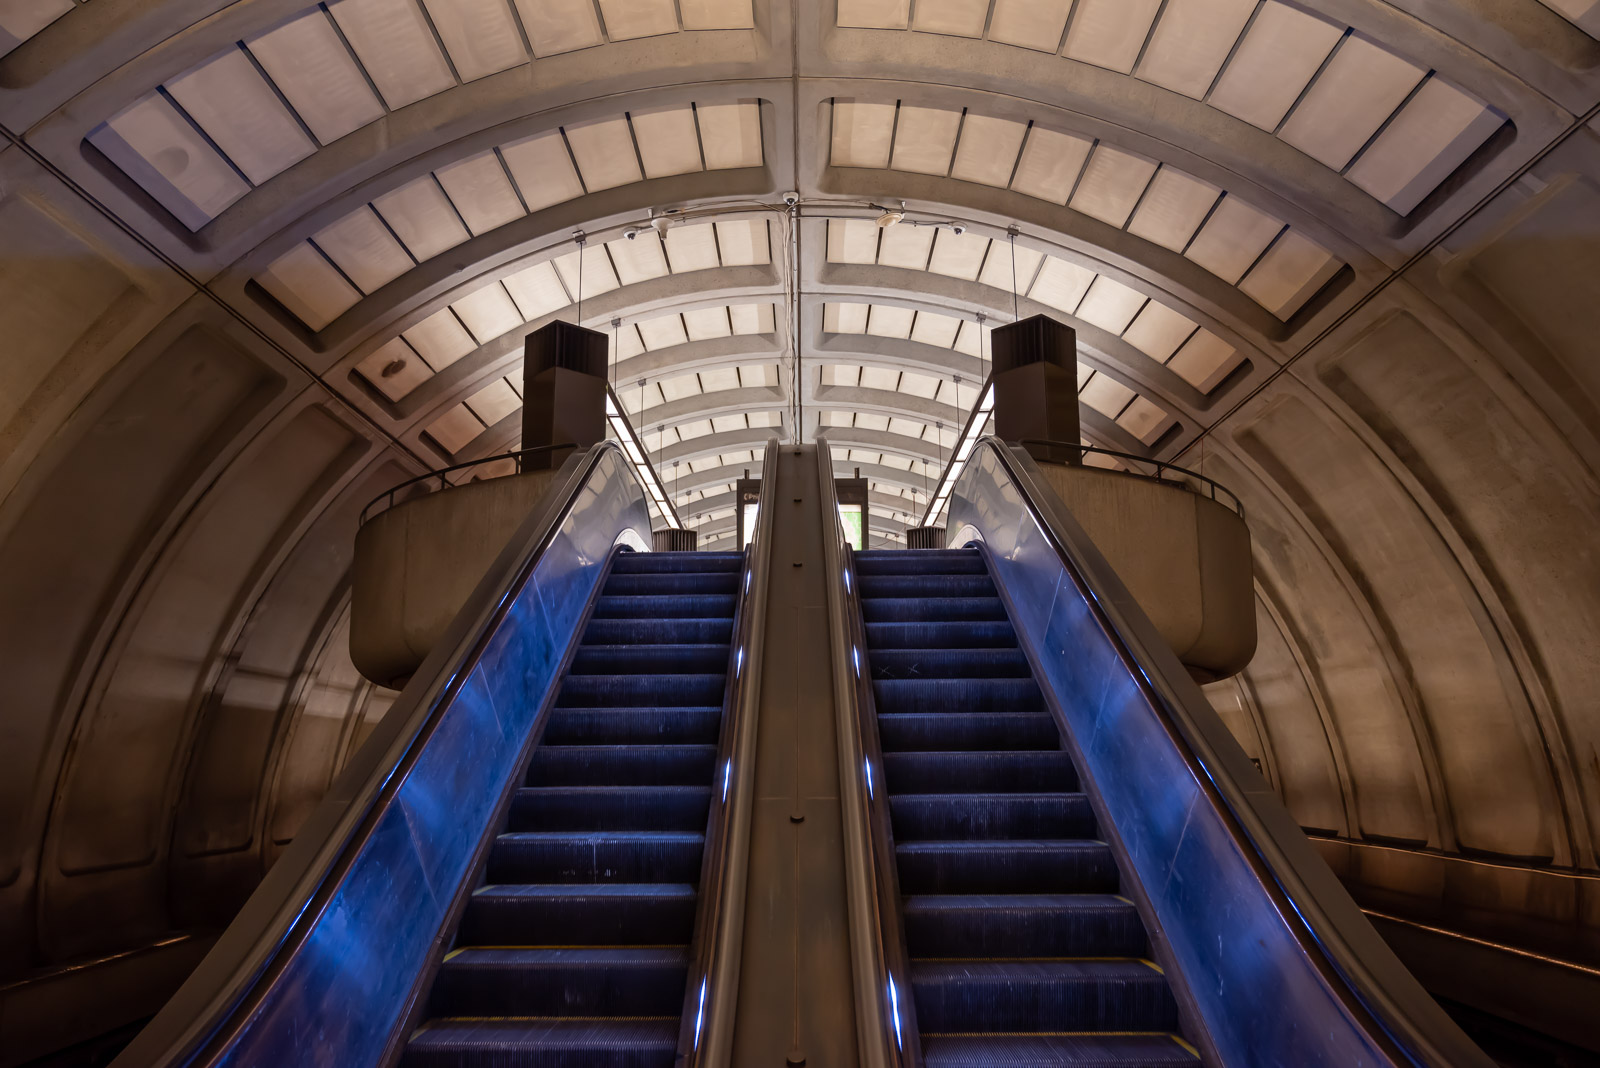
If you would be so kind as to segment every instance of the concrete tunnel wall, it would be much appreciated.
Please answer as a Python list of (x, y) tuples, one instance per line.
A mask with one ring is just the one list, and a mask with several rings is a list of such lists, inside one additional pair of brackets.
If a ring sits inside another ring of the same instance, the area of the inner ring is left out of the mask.
[[(417, 410), (386, 407), (343, 380), (373, 309), (365, 304), (325, 334), (286, 328), (218, 272), (355, 180), (323, 169), (192, 257), (149, 208), (91, 183), (93, 169), (41, 136), (33, 152), (9, 139), (0, 152), (0, 783), (0, 1064), (83, 1038), (86, 1019), (110, 1026), (147, 1015), (257, 882), (393, 695), (360, 680), (348, 658), (349, 567), (359, 508), (390, 484), (456, 457), (426, 447)], [(1258, 651), (1246, 671), (1206, 691), (1271, 783), (1365, 906), (1592, 966), (1600, 960), (1600, 370), (1600, 136), (1580, 124), (1523, 175), (1475, 207), (1438, 246), (1386, 260), (1394, 268), (1359, 306), (1311, 321), (1306, 347), (1276, 375), (1259, 366), (1238, 407), (1205, 435), (1156, 454), (1200, 470), (1243, 498), (1253, 539)], [(9, 130), (72, 120), (67, 101), (103, 60), (69, 26), (90, 4), (0, 62)], [(1535, 77), (1556, 96), (1587, 79), (1598, 53), (1543, 20), (1530, 0), (1483, 33), (1518, 41), (1515, 66), (1548, 45), (1562, 73)], [(568, 232), (585, 210), (611, 219), (651, 201), (614, 192), (529, 222), (526, 245)], [(1003, 192), (916, 179), (932, 205), (1004, 216)], [(395, 297), (394, 318), (411, 315), (450, 285), (443, 270)], [(429, 125), (429, 151), (467, 121), (464, 101)], [(868, 172), (818, 168), (834, 189), (864, 188)], [(35, 44), (78, 57), (41, 74)], [(400, 410), (398, 448), (369, 415)], [(695, 296), (687, 283), (651, 291), (657, 305)], [(1461, 31), (1484, 4), (1447, 6)], [(145, 48), (162, 38), (154, 18), (135, 27)], [(675, 196), (710, 191), (678, 178)], [(450, 404), (476, 383), (460, 374)], [(627, 307), (620, 290), (598, 314)], [(1081, 222), (1060, 209), (1063, 232)]]

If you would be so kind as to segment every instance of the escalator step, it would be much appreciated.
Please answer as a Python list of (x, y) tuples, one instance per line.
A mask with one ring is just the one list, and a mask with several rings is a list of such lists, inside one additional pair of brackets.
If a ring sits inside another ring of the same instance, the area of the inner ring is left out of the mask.
[(737, 572), (742, 568), (745, 555), (741, 552), (697, 552), (647, 553), (627, 552), (618, 554), (612, 565), (612, 574), (704, 572)]
[(992, 679), (920, 679), (874, 680), (873, 689), (878, 711), (885, 713), (976, 713), (1029, 713), (1046, 711), (1042, 692), (1032, 677)]
[(1096, 1068), (1170, 1068), (1199, 1065), (1199, 1060), (1191, 1050), (1170, 1034), (1152, 1033), (1093, 1034), (1089, 1033), (969, 1034), (933, 1034), (923, 1031), (923, 1063), (928, 1068)]
[(468, 946), (686, 946), (691, 939), (697, 898), (694, 886), (679, 884), (532, 884), (486, 886), (473, 893), (464, 912), (457, 944)]
[(1106, 894), (1007, 894), (967, 895), (914, 895), (906, 899), (903, 912), (908, 952), (915, 958), (1113, 957), (1142, 957), (1148, 950), (1144, 927), (1134, 904), (1123, 897)]
[(1121, 883), (1112, 851), (1105, 842), (1088, 839), (1065, 840), (959, 841), (905, 842), (895, 847), (901, 892), (908, 894), (965, 894), (1063, 892), (1087, 893), (1116, 891)]
[(733, 595), (737, 593), (740, 577), (738, 571), (659, 572), (614, 573), (607, 578), (604, 589), (605, 596), (636, 596), (706, 594)]
[(677, 708), (575, 708), (553, 710), (541, 741), (548, 745), (593, 744), (714, 744), (718, 737), (722, 714), (720, 705)]
[(513, 832), (499, 835), (490, 851), (485, 878), (490, 884), (635, 882), (698, 883), (703, 854), (704, 834), (697, 832), (629, 831), (625, 832)]
[(866, 600), (878, 598), (993, 598), (998, 595), (993, 581), (985, 572), (965, 574), (886, 574), (864, 573), (859, 578), (861, 597)]
[(928, 751), (953, 751), (995, 749), (1018, 750), (1025, 749), (1054, 750), (1060, 746), (1060, 735), (1054, 719), (1046, 713), (1009, 712), (980, 715), (951, 715), (947, 713), (879, 713), (878, 720), (882, 748), (886, 752), (905, 750)]
[(583, 644), (575, 652), (569, 671), (570, 675), (687, 674), (712, 674), (725, 672), (728, 662), (728, 645), (724, 643), (693, 643), (654, 644), (641, 646), (629, 644)]
[(1015, 631), (1010, 621), (936, 621), (915, 623), (865, 623), (865, 638), (874, 655), (883, 650), (900, 649), (949, 649), (1016, 648), (1018, 644)]
[(643, 707), (676, 708), (720, 704), (724, 697), (725, 675), (712, 674), (568, 675), (562, 683), (556, 701), (556, 708), (591, 707)]
[(561, 745), (545, 744), (536, 751), (530, 764), (526, 784), (533, 787), (546, 786), (659, 785), (690, 786), (708, 784), (712, 780), (717, 750), (714, 745)]
[(936, 649), (878, 649), (870, 652), (871, 677), (876, 680), (930, 679), (1015, 679), (1032, 678), (1031, 666), (1021, 649)]
[(733, 619), (737, 596), (731, 593), (726, 595), (706, 594), (612, 596), (604, 593), (597, 600), (592, 619), (657, 619), (680, 618)]
[(716, 643), (726, 647), (731, 640), (733, 622), (731, 616), (724, 618), (626, 619), (591, 619), (584, 631), (583, 645), (648, 646), (662, 644), (675, 645)]
[(980, 552), (975, 549), (951, 550), (873, 550), (854, 553), (853, 558), (861, 575), (940, 574), (987, 574)]
[(962, 621), (980, 621), (1009, 622), (1003, 605), (998, 597), (911, 597), (899, 598), (880, 597), (861, 599), (863, 620), (869, 625), (875, 623)]
[(440, 966), (429, 1010), (437, 1015), (546, 1016), (663, 1015), (681, 1011), (687, 975), (688, 953), (679, 947), (519, 948), (471, 948), (454, 951)]
[(1079, 789), (1079, 780), (1069, 755), (1063, 750), (1030, 751), (921, 752), (897, 752), (883, 755), (885, 778), (891, 793), (1038, 792), (1056, 790), (1074, 792)]
[(403, 1068), (576, 1068), (671, 1068), (677, 1045), (680, 1020), (676, 1013), (670, 1016), (602, 1019), (439, 1019), (430, 1021), (411, 1038), (401, 1062)]
[(923, 840), (1057, 839), (1095, 836), (1097, 828), (1089, 802), (1084, 794), (1053, 793), (1045, 794), (940, 794), (890, 795), (891, 825), (896, 842)]
[(1177, 1025), (1177, 1008), (1164, 976), (1155, 966), (1144, 960), (1039, 960), (1011, 961), (954, 961), (912, 960), (910, 970), (919, 1027), (934, 1032), (1033, 1032), (1099, 1030), (1148, 1032), (1174, 1030)]
[(509, 831), (669, 830), (703, 832), (710, 804), (711, 787), (703, 786), (613, 786), (520, 788), (513, 797), (507, 827)]

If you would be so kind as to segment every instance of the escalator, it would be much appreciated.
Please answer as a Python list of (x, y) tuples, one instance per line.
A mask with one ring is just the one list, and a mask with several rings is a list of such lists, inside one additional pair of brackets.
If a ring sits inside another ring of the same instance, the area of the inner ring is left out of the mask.
[(906, 949), (924, 1062), (929, 1066), (1057, 1063), (1149, 1067), (1199, 1064), (1196, 1052), (1177, 1035), (1177, 1007), (1163, 971), (1148, 959), (1148, 938), (1136, 905), (1121, 893), (1117, 861), (1104, 839), (979, 550), (873, 551), (854, 554), (899, 882)]
[[(1159, 1068), (1203, 1064), (1224, 1068), (1493, 1068), (1399, 962), (1314, 850), (1155, 627), (1051, 488), (1045, 473), (1024, 448), (987, 436), (967, 442), (953, 459), (946, 517), (941, 547), (860, 551), (837, 522), (825, 546), (841, 774), (854, 784), (843, 793), (847, 886), (862, 1063), (873, 1068)], [(831, 457), (818, 459), (825, 499), (833, 502)]]
[(670, 1065), (678, 1045), (709, 808), (712, 795), (743, 553), (620, 553), (612, 564), (559, 690), (541, 741), (488, 856), (485, 878), (466, 905), (455, 943), (434, 978), (426, 1020), (410, 1039), (401, 1063), (408, 1068), (468, 1068), (512, 1062), (569, 1065)]
[(770, 519), (742, 553), (653, 552), (648, 494), (620, 446), (605, 441), (571, 458), (295, 839), (184, 986), (116, 1060), (117, 1068), (292, 1065), (430, 1068), (689, 1068), (722, 1064), (741, 944), (754, 740), (751, 727), (763, 642)]

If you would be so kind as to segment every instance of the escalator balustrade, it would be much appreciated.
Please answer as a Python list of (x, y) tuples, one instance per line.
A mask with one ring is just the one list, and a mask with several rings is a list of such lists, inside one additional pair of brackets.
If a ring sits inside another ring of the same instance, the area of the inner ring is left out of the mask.
[(854, 553), (887, 787), (911, 980), (924, 1061), (929, 1067), (1091, 1065), (1097, 1068), (1162, 1068), (1200, 1063), (1178, 1034), (1177, 1006), (1165, 975), (1149, 958), (1148, 935), (1135, 904), (1120, 894), (1118, 862), (1105, 840), (980, 552), (975, 550), (862, 551)]
[(483, 882), (466, 906), (454, 943), (434, 979), (425, 1019), (407, 1043), (403, 1068), (486, 1068), (490, 1066), (644, 1068), (672, 1065), (678, 1042), (725, 692), (742, 553), (622, 553), (615, 558), (500, 834), (491, 847)]

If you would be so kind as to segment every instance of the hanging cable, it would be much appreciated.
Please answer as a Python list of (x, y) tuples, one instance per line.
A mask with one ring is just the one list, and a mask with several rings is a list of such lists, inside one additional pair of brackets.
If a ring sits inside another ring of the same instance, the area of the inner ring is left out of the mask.
[(1014, 321), (1020, 318), (1019, 307), (1018, 282), (1015, 249), (1015, 241), (1018, 231), (1014, 225), (1007, 229), (1010, 243), (1013, 298), (1013, 305)]
[(577, 292), (578, 322), (581, 326), (583, 319), (584, 254), (586, 245), (586, 234), (582, 231), (576, 231), (575, 236), (579, 254)]

